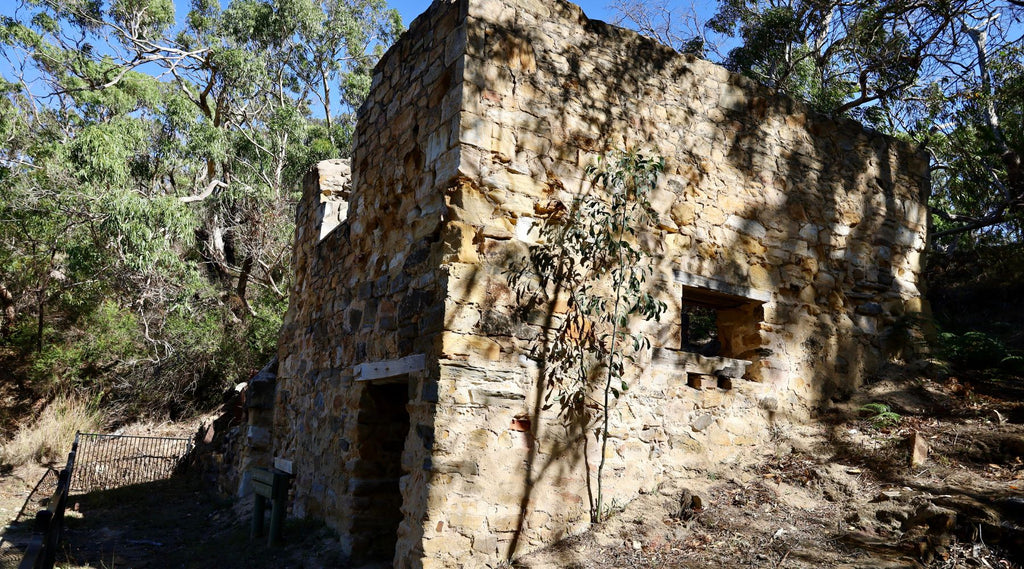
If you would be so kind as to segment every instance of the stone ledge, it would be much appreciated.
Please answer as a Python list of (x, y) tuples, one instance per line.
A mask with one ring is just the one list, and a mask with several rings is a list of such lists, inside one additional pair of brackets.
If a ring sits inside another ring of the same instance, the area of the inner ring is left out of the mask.
[(666, 348), (655, 348), (652, 357), (652, 364), (658, 366), (667, 366), (690, 373), (719, 376), (724, 376), (732, 378), (742, 378), (747, 368), (753, 362), (746, 360), (742, 360), (724, 357), (707, 357), (696, 353)]

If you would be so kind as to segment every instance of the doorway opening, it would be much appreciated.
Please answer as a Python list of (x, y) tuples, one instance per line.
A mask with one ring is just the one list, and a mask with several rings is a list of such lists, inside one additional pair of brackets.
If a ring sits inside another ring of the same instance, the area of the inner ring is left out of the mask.
[(407, 409), (408, 395), (408, 382), (366, 383), (361, 394), (357, 424), (357, 458), (350, 475), (349, 492), (352, 498), (352, 558), (359, 560), (390, 562), (395, 554), (398, 527), (403, 518), (400, 479), (403, 474), (402, 459), (406, 438), (410, 429), (410, 417)]

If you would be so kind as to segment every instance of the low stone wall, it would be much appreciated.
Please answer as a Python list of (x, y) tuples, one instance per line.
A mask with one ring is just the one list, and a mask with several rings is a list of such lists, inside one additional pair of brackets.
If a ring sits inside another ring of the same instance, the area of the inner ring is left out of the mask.
[[(434, 3), (381, 61), (359, 123), (348, 218), (321, 241), (315, 214), (321, 180), (311, 176), (298, 215), (295, 262), (297, 276), (281, 340), (273, 452), (294, 462), (297, 514), (323, 517), (338, 529), (353, 555), (387, 556), (366, 545), (375, 536), (396, 530), (395, 567), (486, 566), (583, 529), (588, 523), (587, 481), (600, 457), (592, 430), (564, 427), (555, 407), (548, 409), (537, 353), (566, 307), (554, 303), (522, 319), (506, 273), (509, 262), (524, 256), (551, 204), (595, 193), (584, 170), (610, 149), (631, 147), (665, 157), (666, 168), (652, 199), (661, 222), (643, 237), (658, 249), (653, 290), (670, 307), (659, 323), (638, 324), (656, 348), (629, 371), (630, 390), (614, 405), (606, 471), (606, 500), (622, 502), (701, 469), (728, 469), (781, 421), (806, 420), (821, 402), (856, 388), (878, 365), (903, 347), (895, 322), (921, 309), (917, 284), (926, 223), (927, 160), (914, 149), (848, 121), (834, 121), (709, 63), (681, 55), (625, 30), (587, 19), (577, 7), (560, 0), (462, 0)], [(690, 300), (715, 309), (723, 359), (704, 359), (684, 351), (683, 315)], [(422, 370), (357, 382), (360, 365), (422, 354)], [(401, 517), (370, 531), (353, 522), (364, 507), (375, 508), (399, 491)], [(387, 441), (380, 454), (369, 451), (370, 440)], [(737, 378), (714, 379), (726, 367)]]

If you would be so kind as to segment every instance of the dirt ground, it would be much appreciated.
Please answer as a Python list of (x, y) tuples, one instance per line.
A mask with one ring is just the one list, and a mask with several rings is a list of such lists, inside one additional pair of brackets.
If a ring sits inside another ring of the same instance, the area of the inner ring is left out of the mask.
[[(1008, 569), (1024, 566), (1024, 378), (975, 377), (932, 381), (896, 368), (846, 401), (832, 404), (810, 425), (778, 425), (758, 457), (743, 467), (696, 473), (636, 499), (593, 530), (513, 561), (514, 567), (623, 568), (791, 567), (796, 568), (974, 567)], [(285, 529), (288, 545), (274, 548), (248, 538), (249, 516), (241, 505), (201, 487), (198, 475), (71, 498), (61, 567), (73, 568), (325, 568), (346, 566), (334, 533), (312, 522), (289, 520)], [(14, 517), (43, 469), (4, 474), (0, 480), (0, 513), (6, 521)], [(928, 446), (927, 460), (911, 467), (909, 441), (915, 433)], [(23, 528), (14, 527), (1, 538), (9, 547)], [(890, 415), (864, 409), (867, 404), (884, 404)]]
[[(975, 377), (968, 380), (929, 381), (897, 371), (864, 388), (850, 400), (830, 406), (813, 425), (780, 427), (774, 435), (775, 444), (745, 468), (723, 473), (695, 473), (694, 477), (637, 500), (599, 528), (518, 560), (521, 567), (625, 568), (789, 567), (793, 568), (976, 567), (1011, 569), (1024, 566), (1024, 380)], [(909, 441), (916, 431), (929, 447), (927, 461), (911, 467)], [(863, 406), (873, 403), (885, 404), (892, 413), (888, 424)]]

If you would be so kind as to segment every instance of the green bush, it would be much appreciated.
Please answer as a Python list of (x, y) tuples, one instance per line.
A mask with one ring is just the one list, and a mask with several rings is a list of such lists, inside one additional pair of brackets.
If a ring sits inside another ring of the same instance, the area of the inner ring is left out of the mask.
[(970, 369), (984, 369), (996, 367), (1008, 355), (1005, 345), (999, 339), (980, 331), (972, 331), (959, 335), (952, 333), (942, 333), (939, 338), (943, 355), (953, 363), (963, 368)]
[[(140, 326), (134, 314), (110, 301), (104, 301), (92, 312), (83, 316), (75, 326), (56, 327), (48, 325), (44, 330), (43, 350), (30, 355), (29, 378), (35, 386), (45, 392), (59, 392), (82, 387), (91, 388), (94, 380), (143, 355), (142, 341), (137, 331)], [(30, 346), (35, 340), (26, 334)]]
[(875, 428), (879, 429), (897, 425), (902, 419), (901, 415), (893, 411), (888, 405), (882, 403), (874, 402), (862, 406), (859, 410), (862, 415), (866, 417)]

